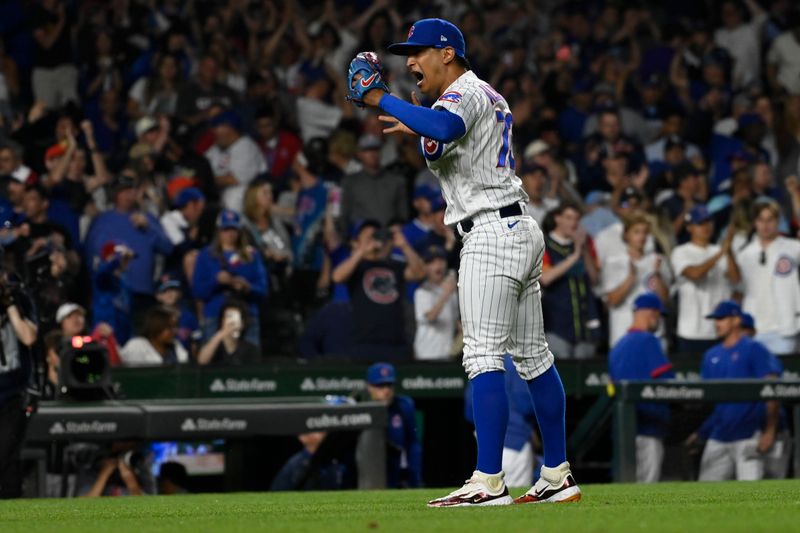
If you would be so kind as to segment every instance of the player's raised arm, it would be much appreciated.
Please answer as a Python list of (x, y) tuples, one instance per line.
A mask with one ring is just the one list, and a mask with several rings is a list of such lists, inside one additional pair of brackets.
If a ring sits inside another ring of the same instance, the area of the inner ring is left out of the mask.
[(396, 118), (405, 128), (399, 127), (394, 131), (412, 132), (440, 142), (451, 142), (463, 136), (466, 132), (464, 121), (456, 114), (442, 109), (434, 110), (421, 106), (415, 96), (411, 96), (415, 103), (409, 103), (389, 94), (389, 88), (382, 76), (382, 65), (375, 52), (361, 52), (351, 62), (348, 74), (349, 93), (347, 99), (358, 107), (378, 107)]

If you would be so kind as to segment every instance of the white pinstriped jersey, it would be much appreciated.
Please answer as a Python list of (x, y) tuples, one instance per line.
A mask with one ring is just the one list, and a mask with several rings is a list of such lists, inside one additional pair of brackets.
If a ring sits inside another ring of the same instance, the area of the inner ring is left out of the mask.
[(512, 115), (506, 100), (486, 82), (480, 79), (471, 71), (467, 71), (452, 83), (433, 105), (434, 109), (444, 109), (458, 115), (464, 122), (466, 129), (465, 135), (449, 144), (421, 137), (422, 152), (430, 169), (439, 179), (447, 206), (444, 220), (446, 224), (454, 224), (483, 211), (498, 209), (516, 202), (527, 202), (527, 195), (523, 190), (521, 181), (515, 174), (515, 161), (512, 151)]

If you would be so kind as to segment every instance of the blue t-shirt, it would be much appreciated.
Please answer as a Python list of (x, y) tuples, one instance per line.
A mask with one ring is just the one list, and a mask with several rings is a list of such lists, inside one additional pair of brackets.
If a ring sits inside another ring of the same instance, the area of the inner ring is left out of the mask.
[[(248, 303), (251, 323), (256, 323), (259, 319), (259, 304), (268, 294), (268, 280), (265, 267), (260, 254), (251, 250), (251, 260), (248, 261), (237, 252), (229, 251), (224, 251), (221, 258), (207, 245), (198, 256), (193, 275), (192, 288), (193, 296), (203, 302), (203, 317), (207, 320), (217, 320), (222, 307), (229, 298), (236, 298), (244, 300)], [(250, 285), (249, 292), (242, 294), (234, 293), (229, 286), (220, 284), (217, 280), (217, 275), (223, 270), (229, 272), (233, 276), (239, 276), (245, 279)]]
[[(748, 337), (743, 337), (734, 346), (726, 347), (721, 343), (714, 346), (705, 353), (701, 369), (701, 378), (706, 379), (732, 379), (763, 378), (769, 375), (779, 375), (783, 367), (770, 352), (761, 344)], [(714, 410), (698, 431), (700, 437), (725, 442), (730, 442), (750, 438), (757, 431), (762, 430), (766, 416), (766, 405), (762, 402), (726, 402), (717, 404)]]
[(296, 232), (292, 240), (294, 263), (297, 268), (319, 271), (322, 267), (323, 260), (322, 227), (325, 210), (327, 205), (328, 191), (323, 182), (319, 181), (316, 185), (299, 191), (296, 206)]
[(89, 265), (94, 265), (94, 258), (99, 256), (104, 245), (110, 241), (116, 241), (123, 242), (133, 250), (136, 254), (130, 262), (127, 272), (129, 289), (134, 293), (153, 294), (155, 289), (153, 279), (157, 254), (167, 255), (171, 252), (173, 247), (171, 242), (163, 230), (158, 220), (151, 213), (145, 213), (148, 223), (146, 228), (136, 228), (130, 220), (131, 214), (112, 210), (100, 214), (92, 222), (85, 241), (85, 252)]
[[(664, 354), (660, 341), (653, 333), (637, 330), (631, 330), (620, 339), (609, 354), (609, 373), (612, 381), (663, 379), (674, 378), (672, 365)], [(667, 433), (670, 417), (670, 407), (665, 404), (643, 402), (637, 405), (637, 434), (662, 438)]]

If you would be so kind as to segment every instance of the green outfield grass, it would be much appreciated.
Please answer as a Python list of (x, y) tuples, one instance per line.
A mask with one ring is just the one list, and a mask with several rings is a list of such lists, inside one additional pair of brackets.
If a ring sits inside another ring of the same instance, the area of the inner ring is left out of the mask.
[(174, 532), (337, 531), (478, 531), (489, 533), (508, 531), (549, 531), (565, 533), (619, 531), (730, 532), (791, 532), (800, 530), (800, 480), (732, 483), (674, 483), (646, 486), (624, 485), (589, 485), (584, 487), (584, 500), (575, 504), (553, 505), (531, 505), (468, 509), (427, 509), (424, 504), (427, 499), (442, 495), (442, 490), (306, 493), (247, 493), (158, 497), (52, 500), (24, 500), (0, 502), (0, 533), (26, 532), (102, 532), (117, 533)]

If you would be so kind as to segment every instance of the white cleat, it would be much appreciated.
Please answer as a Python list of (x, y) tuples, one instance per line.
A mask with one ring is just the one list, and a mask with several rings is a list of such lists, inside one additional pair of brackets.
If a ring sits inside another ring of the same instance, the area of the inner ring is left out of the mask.
[(514, 500), (515, 504), (536, 503), (559, 503), (576, 502), (580, 500), (582, 496), (580, 489), (575, 482), (568, 462), (565, 462), (554, 468), (542, 467), (540, 478), (529, 491)]
[(428, 507), (448, 507), (508, 505), (514, 503), (503, 480), (504, 472), (494, 475), (488, 475), (476, 470), (471, 477), (463, 486), (444, 497), (432, 500), (428, 503)]

